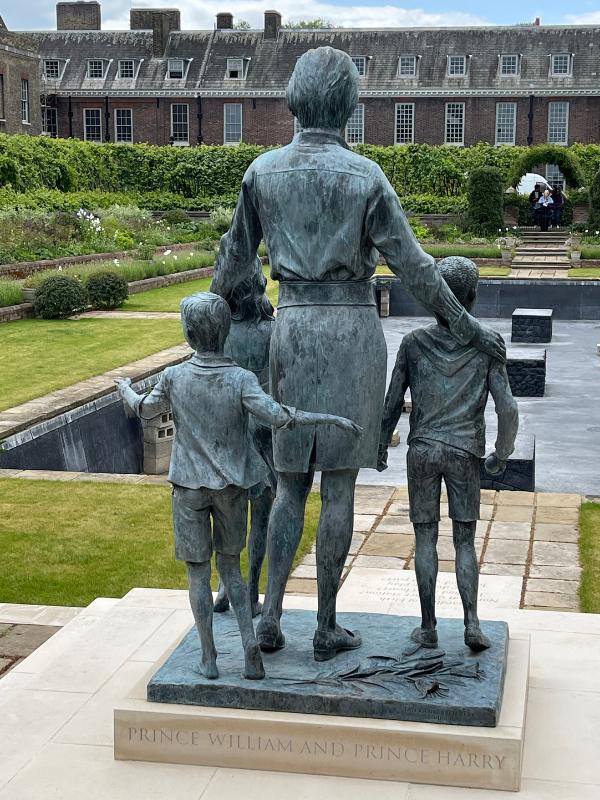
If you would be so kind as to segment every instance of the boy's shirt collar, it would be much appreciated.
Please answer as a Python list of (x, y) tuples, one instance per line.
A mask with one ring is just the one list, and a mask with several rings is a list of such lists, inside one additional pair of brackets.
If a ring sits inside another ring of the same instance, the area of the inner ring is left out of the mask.
[(197, 366), (204, 367), (230, 367), (237, 366), (235, 362), (230, 358), (222, 353), (217, 354), (211, 353), (201, 353), (195, 352), (190, 359), (190, 361)]

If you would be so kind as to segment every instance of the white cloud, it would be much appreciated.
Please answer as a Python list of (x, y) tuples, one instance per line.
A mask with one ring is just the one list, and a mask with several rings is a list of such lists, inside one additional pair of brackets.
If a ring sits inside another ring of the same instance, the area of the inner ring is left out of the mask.
[[(292, 20), (322, 18), (338, 26), (373, 28), (460, 26), (474, 26), (490, 24), (481, 17), (464, 12), (428, 12), (423, 9), (412, 9), (389, 5), (360, 6), (338, 5), (316, 0), (303, 0), (300, 13), (297, 0), (279, 0), (272, 4), (282, 14), (284, 22)], [(183, 29), (213, 29), (216, 12), (227, 10), (234, 14), (234, 20), (245, 19), (254, 28), (262, 29), (264, 11), (269, 5), (263, 1), (241, 0), (232, 3), (223, 1), (200, 5), (194, 0), (178, 0), (173, 6), (180, 8)], [(127, 29), (129, 21), (129, 10), (125, 9), (121, 0), (106, 0), (102, 3), (103, 29)], [(164, 0), (133, 2), (134, 6), (147, 7), (152, 6), (165, 7)]]
[(600, 10), (579, 15), (566, 15), (565, 20), (567, 24), (576, 25), (591, 25), (600, 24)]

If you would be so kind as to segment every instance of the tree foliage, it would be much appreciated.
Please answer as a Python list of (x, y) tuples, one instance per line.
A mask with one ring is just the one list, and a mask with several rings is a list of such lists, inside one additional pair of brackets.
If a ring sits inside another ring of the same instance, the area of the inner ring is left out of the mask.
[(600, 229), (600, 169), (595, 175), (590, 186), (589, 199), (590, 197), (590, 206), (589, 227), (596, 229)]
[(584, 185), (585, 178), (576, 154), (563, 146), (551, 144), (542, 144), (526, 148), (520, 156), (512, 165), (509, 179), (512, 186), (516, 187), (525, 173), (531, 172), (541, 165), (552, 164), (557, 166), (565, 178), (567, 185), (571, 188), (578, 188)]
[(467, 218), (470, 229), (476, 232), (491, 235), (503, 227), (503, 212), (504, 186), (500, 170), (495, 167), (481, 167), (471, 172), (467, 186), (468, 206)]

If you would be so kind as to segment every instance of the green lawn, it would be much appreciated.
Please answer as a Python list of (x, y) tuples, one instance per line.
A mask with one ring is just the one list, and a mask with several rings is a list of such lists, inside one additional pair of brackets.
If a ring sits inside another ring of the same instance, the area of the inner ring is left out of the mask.
[[(121, 310), (132, 311), (151, 311), (178, 312), (180, 303), (183, 298), (193, 293), (206, 291), (210, 289), (211, 277), (151, 290), (130, 296)], [(278, 297), (278, 282), (270, 280), (269, 273), (269, 266), (264, 266), (264, 272), (268, 282), (267, 293), (272, 303), (276, 306)]]
[(600, 267), (584, 267), (582, 268), (573, 268), (569, 269), (568, 274), (569, 278), (577, 279), (582, 278), (600, 278)]
[[(2, 549), (2, 569), (0, 573), (0, 602), (85, 606), (98, 596), (121, 597), (133, 587), (186, 588), (185, 565), (175, 560), (173, 550), (169, 487), (100, 483), (84, 483), (3, 479), (0, 483), (0, 542)], [(299, 562), (310, 549), (315, 537), (320, 504), (319, 495), (311, 494), (308, 502), (305, 532), (294, 563)], [(242, 561), (244, 572), (246, 568), (246, 554), (244, 550)], [(266, 572), (264, 568), (261, 589), (263, 591)], [(218, 579), (213, 575), (215, 589)]]
[(600, 503), (593, 503), (589, 502), (582, 505), (580, 513), (580, 539), (579, 543), (582, 572), (580, 590), (580, 601), (582, 611), (593, 613), (600, 613)]
[(77, 320), (24, 320), (0, 325), (0, 411), (93, 376), (98, 375), (112, 369), (182, 342), (183, 337), (179, 320), (109, 319), (88, 318)]

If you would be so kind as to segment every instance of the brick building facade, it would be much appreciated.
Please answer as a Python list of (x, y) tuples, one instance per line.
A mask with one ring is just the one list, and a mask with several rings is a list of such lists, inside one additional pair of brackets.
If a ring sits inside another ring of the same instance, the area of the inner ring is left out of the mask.
[(7, 30), (0, 16), (0, 132), (28, 134), (37, 134), (41, 133), (40, 92), (40, 57), (35, 51), (35, 46), (25, 37), (13, 34)]
[(231, 14), (218, 14), (214, 31), (181, 31), (179, 10), (132, 8), (129, 31), (101, 31), (101, 9), (98, 2), (60, 2), (57, 7), (57, 31), (30, 33), (41, 58), (41, 92), (45, 128), (51, 135), (79, 137), (97, 141), (146, 142), (183, 146), (247, 142), (266, 145), (287, 143), (294, 133), (294, 121), (285, 103), (285, 88), (298, 57), (308, 49), (327, 44), (346, 51), (353, 58), (360, 75), (360, 101), (345, 133), (349, 142), (387, 145), (419, 142), (469, 145), (484, 141), (501, 144), (600, 142), (600, 27), (527, 25), (480, 28), (353, 30), (294, 30), (282, 28), (280, 14), (267, 10), (263, 30), (235, 30)]

